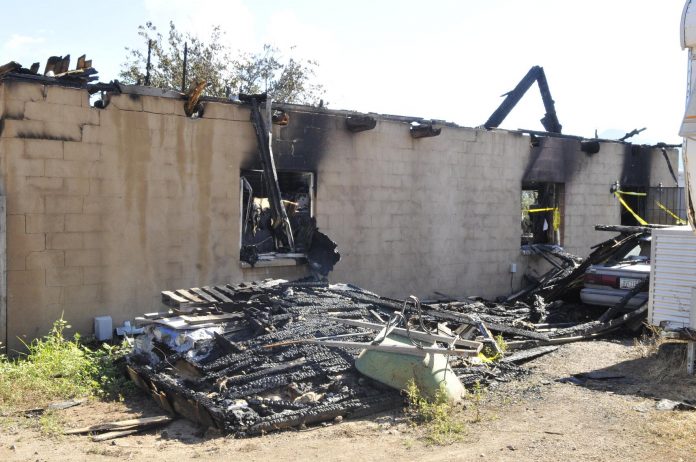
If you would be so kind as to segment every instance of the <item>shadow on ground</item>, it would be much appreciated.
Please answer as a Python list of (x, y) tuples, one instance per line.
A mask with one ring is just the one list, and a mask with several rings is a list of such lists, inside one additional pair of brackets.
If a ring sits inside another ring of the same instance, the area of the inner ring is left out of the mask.
[[(637, 344), (634, 349), (632, 358), (603, 368), (591, 369), (561, 378), (557, 381), (587, 388), (593, 390), (658, 400), (667, 399), (678, 401), (696, 402), (696, 377), (688, 375), (686, 371), (686, 343), (661, 343), (663, 344)], [(630, 347), (636, 341), (632, 339), (616, 340)]]

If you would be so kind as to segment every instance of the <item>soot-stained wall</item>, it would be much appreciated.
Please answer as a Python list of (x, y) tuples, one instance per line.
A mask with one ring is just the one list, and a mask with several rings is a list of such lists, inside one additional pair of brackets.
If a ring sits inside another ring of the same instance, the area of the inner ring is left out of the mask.
[[(186, 118), (181, 100), (155, 96), (113, 95), (106, 109), (91, 108), (86, 90), (4, 79), (0, 84), (0, 166), (3, 192), (7, 201), (7, 329), (10, 348), (19, 347), (16, 336), (41, 336), (62, 313), (78, 330), (90, 334), (93, 316), (110, 314), (117, 325), (141, 313), (161, 309), (159, 291), (272, 277), (302, 278), (306, 273), (304, 266), (242, 268), (239, 261), (240, 227), (240, 169), (258, 168), (255, 135), (247, 106), (207, 101), (202, 119)], [(456, 295), (494, 296), (518, 288), (526, 260), (520, 257), (520, 193), (525, 175), (546, 170), (552, 176), (563, 170), (566, 188), (565, 243), (582, 255), (598, 240), (589, 229), (597, 222), (616, 222), (620, 211), (607, 189), (623, 172), (625, 144), (603, 143), (601, 151), (592, 157), (580, 152), (575, 140), (543, 140), (541, 152), (531, 151), (529, 137), (517, 133), (445, 126), (437, 138), (412, 139), (407, 121), (379, 116), (376, 129), (353, 134), (345, 129), (345, 112), (292, 106), (289, 125), (272, 127), (277, 169), (314, 172), (318, 226), (337, 242), (342, 256), (330, 279), (353, 283), (389, 296), (429, 296), (435, 291)], [(663, 177), (663, 162), (654, 160), (649, 169), (654, 184)], [(510, 263), (520, 263), (518, 272), (511, 277)]]

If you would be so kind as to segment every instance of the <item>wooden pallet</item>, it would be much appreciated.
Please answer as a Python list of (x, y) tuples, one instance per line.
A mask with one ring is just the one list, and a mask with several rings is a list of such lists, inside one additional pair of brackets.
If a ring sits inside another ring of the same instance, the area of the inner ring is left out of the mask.
[(188, 312), (197, 307), (213, 306), (233, 302), (232, 298), (235, 291), (231, 286), (227, 285), (196, 287), (187, 289), (167, 290), (161, 292), (162, 302), (168, 306), (179, 310)]

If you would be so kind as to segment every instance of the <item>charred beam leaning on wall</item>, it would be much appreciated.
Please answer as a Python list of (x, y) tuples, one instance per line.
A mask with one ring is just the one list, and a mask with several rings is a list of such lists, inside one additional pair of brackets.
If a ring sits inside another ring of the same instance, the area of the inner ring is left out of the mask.
[(354, 115), (346, 118), (346, 126), (347, 130), (353, 133), (357, 133), (363, 131), (371, 130), (376, 127), (377, 121), (374, 117), (367, 115)]
[(553, 133), (561, 133), (562, 127), (559, 122), (556, 114), (554, 101), (553, 101), (543, 68), (539, 66), (533, 66), (513, 90), (503, 95), (505, 99), (484, 124), (485, 129), (495, 128), (499, 126), (536, 80), (538, 84), (539, 88), (546, 113), (541, 121), (546, 131)]
[(679, 187), (679, 183), (677, 175), (676, 175), (671, 162), (669, 158), (669, 156), (667, 152), (666, 147), (660, 147), (661, 152), (666, 162), (671, 176), (675, 183), (675, 186)]
[[(274, 232), (280, 231), (285, 237), (286, 241), (285, 243), (291, 251), (294, 250), (294, 238), (290, 223), (283, 203), (270, 141), (270, 132), (261, 114), (259, 106), (259, 102), (265, 102), (267, 98), (267, 94), (255, 95), (239, 94), (241, 102), (251, 103), (251, 115), (257, 138), (257, 147), (268, 191)], [(275, 241), (277, 248), (280, 240), (276, 237)]]

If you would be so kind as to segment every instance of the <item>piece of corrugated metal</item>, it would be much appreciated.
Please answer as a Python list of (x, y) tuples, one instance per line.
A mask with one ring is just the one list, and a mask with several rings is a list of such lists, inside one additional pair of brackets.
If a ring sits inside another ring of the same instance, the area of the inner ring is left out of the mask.
[(683, 226), (652, 230), (651, 269), (649, 297), (649, 320), (652, 325), (661, 326), (673, 329), (689, 326), (692, 306), (692, 288), (696, 287), (696, 237), (690, 227)]

